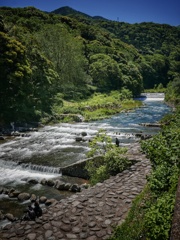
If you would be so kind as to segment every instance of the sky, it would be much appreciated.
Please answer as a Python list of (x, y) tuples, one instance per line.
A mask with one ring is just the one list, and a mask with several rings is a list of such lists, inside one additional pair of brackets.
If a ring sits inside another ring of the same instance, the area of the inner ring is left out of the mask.
[(164, 24), (168, 24), (174, 26), (180, 25), (180, 0), (0, 0), (0, 6), (18, 7), (22, 7), (33, 6), (43, 11), (50, 12), (61, 7), (68, 6), (76, 10), (87, 14), (91, 16), (101, 16), (110, 20), (130, 23), (151, 22)]

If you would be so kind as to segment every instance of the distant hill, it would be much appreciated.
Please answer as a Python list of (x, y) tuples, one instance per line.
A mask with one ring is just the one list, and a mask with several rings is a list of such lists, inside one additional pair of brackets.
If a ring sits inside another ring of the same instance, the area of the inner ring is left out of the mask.
[(78, 17), (78, 18), (81, 17), (91, 20), (103, 20), (107, 21), (109, 20), (100, 16), (91, 16), (87, 14), (81, 12), (71, 8), (67, 6), (63, 7), (62, 7), (55, 10), (50, 13), (59, 14), (63, 16)]
[(57, 9), (53, 11), (52, 12), (52, 13), (59, 14), (65, 16), (73, 16), (71, 15), (76, 16), (80, 16), (80, 15), (87, 18), (92, 18), (90, 15), (83, 13), (79, 11), (77, 11), (67, 6), (63, 7)]

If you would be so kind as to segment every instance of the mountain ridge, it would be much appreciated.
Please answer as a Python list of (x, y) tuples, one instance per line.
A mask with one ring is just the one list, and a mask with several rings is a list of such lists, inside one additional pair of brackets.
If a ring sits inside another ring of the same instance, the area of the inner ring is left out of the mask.
[(93, 20), (93, 19), (96, 20), (103, 20), (110, 21), (110, 20), (105, 18), (101, 16), (91, 16), (82, 12), (76, 10), (68, 6), (63, 6), (65, 7), (61, 7), (52, 11), (51, 12), (51, 13), (58, 14), (65, 16), (76, 16), (80, 17), (79, 16), (87, 18)]

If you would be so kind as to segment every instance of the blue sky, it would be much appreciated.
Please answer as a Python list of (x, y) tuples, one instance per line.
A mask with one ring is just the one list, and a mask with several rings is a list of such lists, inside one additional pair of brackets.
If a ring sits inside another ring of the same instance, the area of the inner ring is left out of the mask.
[(47, 11), (49, 12), (64, 6), (68, 6), (74, 9), (82, 12), (92, 16), (101, 16), (111, 20), (120, 21), (131, 23), (149, 22), (162, 23), (169, 24), (175, 26), (180, 25), (180, 0), (0, 0), (0, 6), (20, 7), (33, 6), (43, 11)]

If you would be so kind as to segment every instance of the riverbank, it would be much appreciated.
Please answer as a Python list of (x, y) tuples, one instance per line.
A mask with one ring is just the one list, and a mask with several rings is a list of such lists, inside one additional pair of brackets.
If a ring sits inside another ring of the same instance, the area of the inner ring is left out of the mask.
[(63, 106), (55, 105), (52, 110), (53, 112), (53, 116), (49, 117), (43, 119), (43, 123), (47, 124), (63, 122), (72, 122), (74, 121), (79, 122), (83, 121), (87, 122), (91, 121), (95, 121), (111, 117), (115, 114), (120, 113), (125, 111), (126, 112), (138, 107), (142, 106), (142, 102), (137, 100), (133, 100), (132, 94), (128, 90), (124, 89), (120, 91), (113, 91), (108, 94), (101, 94), (95, 93), (91, 98), (77, 102), (71, 102), (63, 101)]
[(98, 240), (107, 239), (112, 233), (114, 226), (121, 223), (125, 218), (135, 196), (141, 192), (146, 182), (146, 177), (149, 173), (151, 169), (149, 162), (141, 152), (138, 144), (133, 144), (129, 150), (129, 155), (131, 155), (132, 161), (138, 161), (128, 169), (121, 173), (101, 183), (96, 184), (95, 186), (76, 194), (69, 198), (56, 202), (43, 213), (43, 216), (35, 221), (18, 221), (9, 225), (8, 225), (1, 230), (1, 239), (7, 239), (11, 238), (18, 239), (47, 239), (51, 237), (54, 239), (64, 238), (62, 239), (94, 239)]
[[(178, 108), (176, 112), (168, 116), (168, 126), (166, 123), (167, 118), (163, 119), (165, 124), (162, 130), (156, 135), (148, 141), (143, 141), (141, 144), (143, 151), (150, 159), (152, 167), (152, 172), (148, 179), (147, 186), (141, 195), (137, 197), (124, 223), (115, 229), (113, 236), (110, 240), (123, 239), (139, 239), (139, 237), (143, 239), (169, 239), (178, 240), (180, 235), (179, 227), (177, 227), (180, 220), (180, 215), (178, 203), (179, 195), (179, 188), (178, 181), (180, 174), (180, 161), (179, 163), (180, 155), (179, 149), (180, 141), (180, 113)], [(175, 203), (175, 197), (176, 199), (176, 206)]]
[[(156, 128), (140, 125), (140, 123), (151, 122), (151, 118), (153, 114), (153, 121), (156, 122), (160, 119), (160, 114), (164, 115), (165, 112), (169, 111), (167, 107), (162, 103), (160, 98), (160, 102), (146, 102), (144, 108), (139, 108), (128, 113), (117, 114), (110, 118), (95, 122), (85, 122), (69, 124), (59, 124), (42, 128), (36, 132), (32, 132), (32, 136), (25, 138), (18, 138), (10, 143), (1, 145), (1, 159), (5, 159), (10, 164), (10, 160), (17, 161), (26, 162), (27, 169), (26, 176), (33, 177), (35, 173), (31, 172), (32, 167), (36, 167), (31, 163), (47, 164), (51, 167), (59, 167), (64, 164), (68, 165), (72, 160), (75, 162), (80, 159), (85, 159), (86, 153), (89, 149), (88, 146), (88, 139), (91, 139), (98, 131), (98, 129), (107, 129), (107, 132), (112, 139), (119, 138), (120, 142), (120, 146), (128, 145), (138, 140), (137, 139), (136, 134), (143, 133), (141, 132), (153, 134), (158, 130), (157, 126)], [(18, 180), (23, 184), (25, 169), (21, 168), (21, 165), (16, 166), (12, 165), (7, 166), (3, 166), (3, 171), (1, 175), (1, 182), (9, 180), (14, 183)], [(87, 141), (76, 142), (76, 136), (85, 132), (88, 134), (83, 139)], [(4, 174), (8, 174), (9, 178), (3, 178)], [(65, 163), (61, 163), (62, 159)], [(46, 193), (50, 193), (47, 189)], [(38, 159), (35, 158), (37, 154)], [(11, 170), (12, 166), (14, 170)]]
[(63, 106), (56, 105), (53, 107), (52, 114), (41, 119), (40, 122), (31, 122), (27, 123), (21, 122), (12, 122), (8, 124), (4, 125), (0, 125), (0, 143), (3, 143), (4, 140), (8, 140), (17, 137), (29, 137), (31, 134), (31, 132), (36, 132), (42, 127), (47, 125), (51, 125), (59, 123), (87, 122), (101, 120), (107, 118), (109, 118), (114, 115), (118, 113), (124, 112), (128, 112), (143, 105), (142, 101), (132, 99), (132, 95), (129, 91), (124, 89), (121, 92), (117, 91), (112, 92), (109, 94), (97, 94), (93, 95), (90, 99), (79, 102), (71, 102), (63, 101)]

